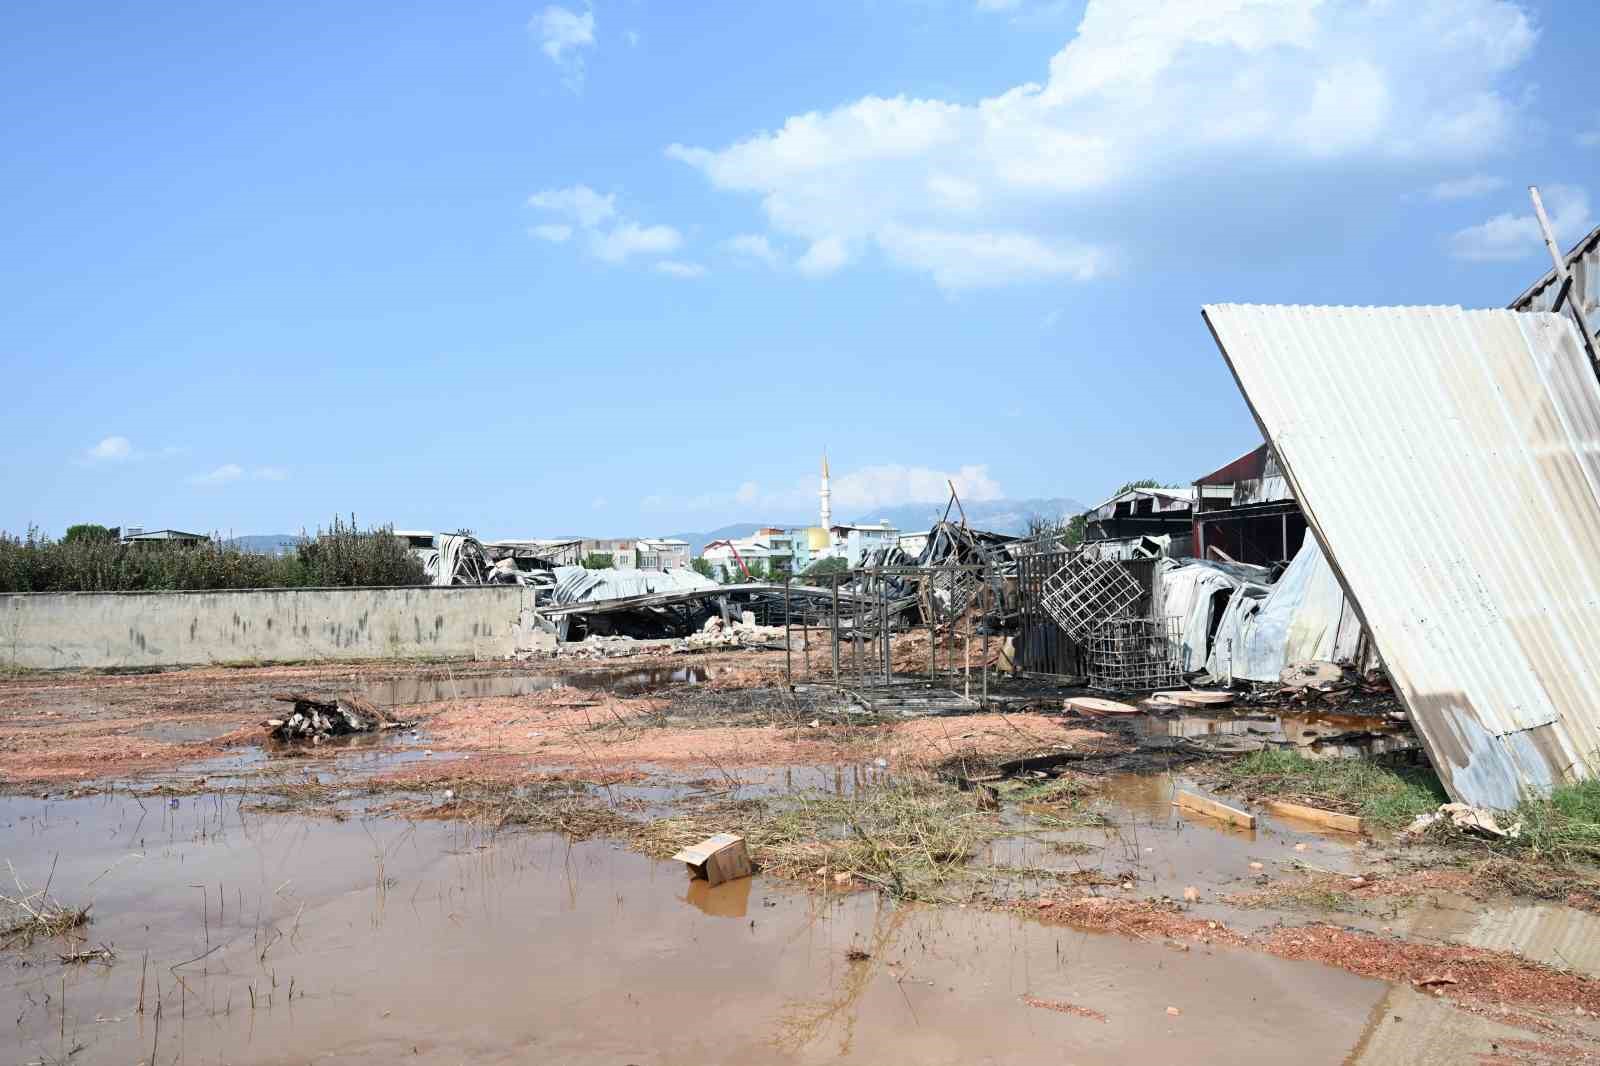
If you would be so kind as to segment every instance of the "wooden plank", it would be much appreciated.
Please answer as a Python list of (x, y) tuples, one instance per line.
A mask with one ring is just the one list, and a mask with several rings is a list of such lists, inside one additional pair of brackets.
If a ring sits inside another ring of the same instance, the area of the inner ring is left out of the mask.
[(1232, 807), (1210, 798), (1187, 792), (1179, 791), (1175, 794), (1174, 805), (1245, 828), (1254, 829), (1256, 822), (1255, 815), (1237, 808)]
[(1170, 690), (1155, 692), (1152, 698), (1157, 701), (1195, 708), (1222, 706), (1230, 704), (1234, 701), (1234, 696), (1231, 692), (1194, 690)]
[(1262, 805), (1272, 814), (1304, 820), (1331, 829), (1357, 834), (1364, 833), (1364, 822), (1360, 817), (1321, 809), (1285, 801), (1265, 800)]
[(1064, 707), (1092, 717), (1110, 715), (1134, 715), (1146, 713), (1134, 706), (1106, 699), (1091, 697), (1071, 697), (1064, 700)]

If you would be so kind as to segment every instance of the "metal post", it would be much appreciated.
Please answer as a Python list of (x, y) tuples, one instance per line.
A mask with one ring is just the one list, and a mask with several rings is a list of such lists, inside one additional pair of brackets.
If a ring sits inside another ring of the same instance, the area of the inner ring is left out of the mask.
[(926, 597), (926, 611), (929, 636), (930, 640), (929, 649), (930, 659), (929, 676), (930, 684), (935, 681), (937, 670), (937, 652), (936, 635), (937, 627), (935, 618), (936, 604), (936, 571), (930, 571), (925, 583)]
[(886, 684), (892, 679), (892, 664), (889, 627), (889, 611), (888, 590), (887, 581), (880, 581), (880, 615), (881, 619), (880, 632), (880, 641), (883, 659), (884, 679)]
[(837, 683), (839, 679), (840, 668), (839, 641), (839, 575), (833, 573), (831, 577), (832, 591), (832, 610), (831, 627), (832, 639), (831, 643), (833, 679)]
[(791, 688), (793, 684), (792, 669), (792, 650), (790, 592), (789, 578), (786, 574), (784, 585), (785, 646), (786, 676)]
[(1556, 241), (1537, 187), (1530, 185), (1529, 190), (1547, 247), (1554, 263), (1554, 282), (1559, 286), (1557, 296), (1551, 307), (1551, 311), (1559, 311), (1563, 302), (1567, 302), (1576, 321), (1584, 344), (1592, 363), (1600, 370), (1600, 360), (1595, 347), (1595, 334), (1590, 330), (1584, 310), (1582, 293), (1572, 293), (1574, 280)]

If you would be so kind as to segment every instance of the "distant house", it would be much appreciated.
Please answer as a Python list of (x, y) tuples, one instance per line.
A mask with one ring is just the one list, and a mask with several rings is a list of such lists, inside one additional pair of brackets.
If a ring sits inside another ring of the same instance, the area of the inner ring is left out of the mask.
[(687, 541), (676, 538), (643, 538), (637, 541), (637, 556), (639, 568), (660, 570), (689, 569), (691, 562), (690, 546)]
[(880, 548), (898, 546), (900, 531), (884, 519), (875, 525), (861, 524), (835, 524), (829, 529), (835, 557), (844, 557), (850, 567), (859, 566), (864, 555)]
[(186, 547), (209, 543), (211, 538), (207, 535), (170, 529), (146, 530), (141, 527), (124, 527), (120, 540), (122, 544), (176, 545)]
[(609, 560), (614, 569), (645, 569), (660, 570), (687, 569), (690, 565), (690, 547), (687, 541), (674, 538), (617, 538), (613, 539), (586, 539), (582, 541), (583, 557), (599, 556)]
[(712, 568), (712, 576), (719, 580), (744, 580), (744, 571), (758, 563), (761, 569), (769, 573), (772, 551), (755, 537), (749, 537), (732, 540), (715, 541), (707, 544), (702, 551), (702, 557)]

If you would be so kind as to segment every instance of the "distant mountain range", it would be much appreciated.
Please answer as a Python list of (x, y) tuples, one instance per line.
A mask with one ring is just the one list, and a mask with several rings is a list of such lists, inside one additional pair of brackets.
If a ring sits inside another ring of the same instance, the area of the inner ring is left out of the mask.
[[(1026, 532), (1028, 520), (1036, 515), (1052, 518), (1074, 515), (1088, 510), (1089, 506), (1070, 498), (1059, 497), (1015, 500), (1005, 499), (964, 503), (968, 525), (978, 529), (1019, 536)], [(880, 508), (871, 513), (838, 520), (860, 523), (876, 523), (883, 519), (904, 532), (924, 531), (943, 516), (946, 504), (942, 501)], [(773, 527), (787, 528), (814, 524), (816, 518), (798, 522), (738, 523), (703, 532), (680, 532), (669, 535), (688, 541), (695, 556), (701, 554), (706, 543), (717, 540), (747, 537), (762, 528)], [(960, 514), (951, 507), (951, 520), (960, 521)]]

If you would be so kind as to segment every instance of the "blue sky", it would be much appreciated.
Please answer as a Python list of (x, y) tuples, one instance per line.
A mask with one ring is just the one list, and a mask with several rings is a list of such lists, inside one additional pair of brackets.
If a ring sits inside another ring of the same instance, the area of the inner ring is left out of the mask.
[(1198, 314), (1204, 301), (1503, 305), (1546, 268), (1525, 187), (1539, 183), (1565, 243), (1595, 224), (1600, 105), (1584, 88), (1600, 14), (1591, 4), (1500, 0), (853, 0), (804, 5), (596, 0), (596, 4), (7, 4), (0, 11), (0, 225), (6, 467), (0, 529), (87, 521), (257, 533), (314, 527), (336, 512), (406, 527), (473, 528), (486, 535), (645, 534), (813, 514), (817, 453), (830, 450), (836, 514), (851, 518), (926, 495), (952, 475), (970, 496), (1099, 498), (1130, 477), (1188, 481), (1258, 443), (1258, 434)]

